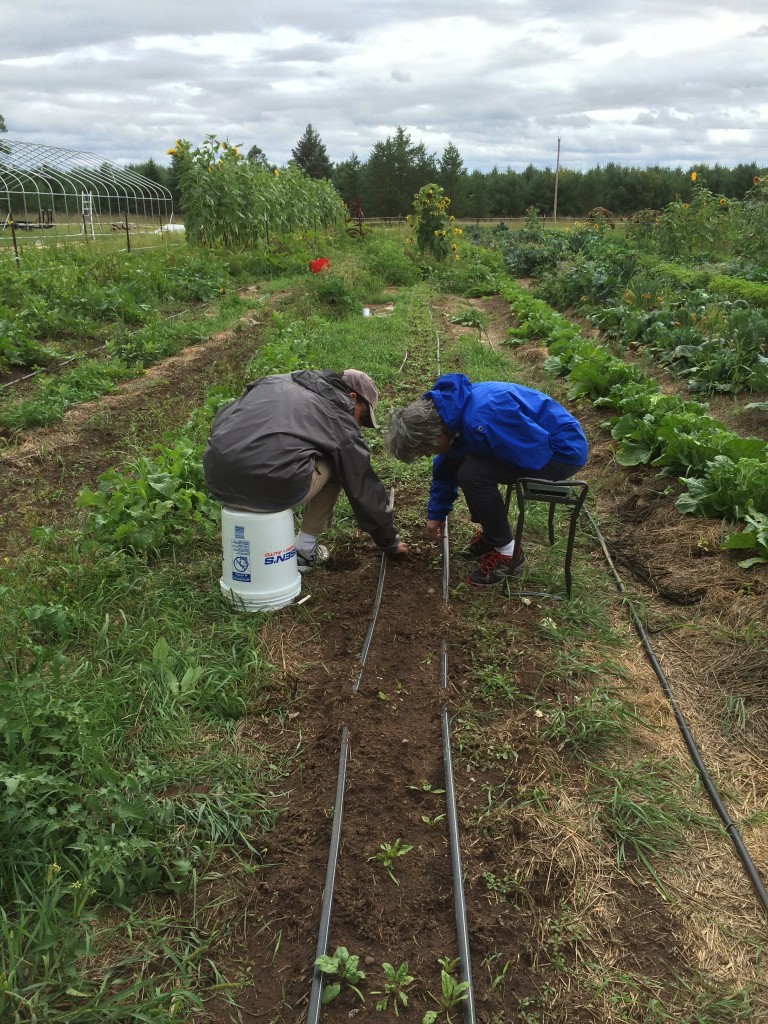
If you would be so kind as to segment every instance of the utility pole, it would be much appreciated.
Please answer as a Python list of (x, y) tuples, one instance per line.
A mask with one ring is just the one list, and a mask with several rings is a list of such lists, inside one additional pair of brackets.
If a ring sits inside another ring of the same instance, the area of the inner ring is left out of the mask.
[(557, 222), (558, 189), (559, 181), (560, 153), (560, 137), (557, 138), (557, 154), (555, 178), (554, 196), (553, 215), (553, 223)]

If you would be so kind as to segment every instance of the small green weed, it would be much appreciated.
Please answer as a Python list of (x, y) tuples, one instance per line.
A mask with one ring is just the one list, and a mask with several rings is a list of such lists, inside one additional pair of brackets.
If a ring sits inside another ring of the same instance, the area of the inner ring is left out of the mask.
[(558, 698), (557, 702), (544, 711), (545, 724), (538, 733), (539, 738), (553, 741), (561, 751), (564, 747), (599, 749), (628, 739), (631, 725), (642, 721), (619, 699), (608, 688), (596, 687), (584, 698), (576, 696), (570, 701)]
[(597, 788), (590, 798), (598, 807), (600, 819), (616, 843), (616, 862), (620, 866), (626, 862), (630, 854), (634, 855), (658, 881), (651, 861), (662, 853), (683, 845), (685, 829), (692, 826), (712, 827), (712, 821), (686, 805), (684, 798), (685, 787), (680, 773), (673, 764), (644, 758), (626, 769), (592, 765), (607, 781), (607, 785)]
[(489, 891), (497, 894), (513, 903), (518, 903), (527, 891), (526, 885), (520, 878), (520, 872), (516, 871), (512, 874), (506, 872), (500, 877), (492, 872), (488, 871), (483, 873), (483, 878)]

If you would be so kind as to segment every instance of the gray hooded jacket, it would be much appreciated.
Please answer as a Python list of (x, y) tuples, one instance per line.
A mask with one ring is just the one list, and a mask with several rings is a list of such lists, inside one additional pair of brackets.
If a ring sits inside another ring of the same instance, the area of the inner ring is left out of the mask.
[(354, 416), (348, 389), (341, 376), (334, 372), (305, 370), (287, 374), (267, 376), (248, 385), (243, 395), (217, 413), (203, 458), (206, 487), (220, 503), (243, 506), (265, 512), (286, 510), (300, 503), (309, 490), (316, 458), (330, 458), (360, 527), (385, 551), (394, 550), (399, 541), (384, 487), (371, 466), (370, 453)]

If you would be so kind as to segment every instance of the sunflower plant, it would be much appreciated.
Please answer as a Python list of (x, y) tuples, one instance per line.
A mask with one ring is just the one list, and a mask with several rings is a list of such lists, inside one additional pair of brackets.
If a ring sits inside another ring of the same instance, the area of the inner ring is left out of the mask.
[(210, 135), (195, 149), (185, 140), (178, 140), (169, 152), (176, 165), (187, 239), (194, 244), (209, 248), (221, 247), (236, 251), (267, 244), (297, 231), (306, 231), (320, 224), (326, 227), (338, 226), (343, 222), (345, 209), (340, 196), (329, 181), (311, 179), (298, 167), (290, 165), (280, 171), (244, 157), (237, 146)]
[(660, 216), (658, 237), (661, 251), (674, 256), (710, 255), (724, 253), (728, 248), (729, 220), (728, 216), (729, 204), (725, 197), (716, 195), (707, 187), (702, 177), (695, 170), (690, 173), (691, 186), (689, 200), (678, 199), (667, 205)]
[(441, 261), (451, 257), (459, 259), (456, 241), (462, 230), (455, 226), (453, 217), (447, 211), (451, 201), (445, 194), (441, 186), (431, 183), (422, 187), (416, 195), (413, 202), (414, 213), (406, 218), (419, 251)]

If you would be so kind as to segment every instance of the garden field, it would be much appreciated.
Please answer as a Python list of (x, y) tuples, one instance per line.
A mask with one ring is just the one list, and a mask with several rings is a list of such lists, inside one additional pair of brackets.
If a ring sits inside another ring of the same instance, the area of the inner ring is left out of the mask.
[[(0, 869), (0, 1019), (23, 1022), (304, 1022), (309, 1014), (343, 739), (349, 739), (339, 857), (327, 939), (328, 971), (350, 954), (345, 977), (327, 973), (321, 1020), (481, 1021), (485, 1024), (727, 1024), (768, 1019), (768, 926), (763, 885), (768, 877), (768, 410), (760, 276), (692, 269), (594, 226), (544, 233), (532, 221), (517, 231), (466, 228), (448, 259), (414, 257), (406, 231), (374, 231), (356, 239), (318, 232), (248, 256), (176, 247), (170, 255), (132, 254), (135, 283), (113, 253), (100, 276), (114, 295), (137, 295), (134, 348), (122, 314), (101, 315), (94, 282), (81, 349), (109, 343), (88, 379), (110, 379), (83, 394), (56, 363), (77, 352), (76, 311), (44, 294), (16, 332), (33, 356), (6, 355), (5, 383), (46, 362), (46, 372), (4, 390), (0, 404), (0, 601), (2, 605)], [(590, 443), (587, 505), (576, 535), (572, 600), (562, 600), (566, 522), (559, 517), (550, 548), (544, 509), (533, 507), (526, 520), (524, 588), (551, 595), (533, 598), (472, 589), (460, 551), (474, 532), (461, 498), (450, 519), (447, 549), (433, 546), (424, 527), (429, 462), (395, 463), (377, 431), (364, 432), (410, 555), (385, 563), (342, 499), (328, 538), (329, 562), (303, 578), (302, 603), (267, 613), (233, 612), (220, 599), (221, 546), (218, 507), (204, 491), (200, 460), (213, 414), (250, 380), (267, 373), (348, 365), (367, 370), (380, 385), (382, 413), (423, 394), (439, 373), (464, 372), (473, 380), (513, 379), (553, 394), (580, 418)], [(457, 929), (441, 712), (448, 707), (472, 992), (468, 994)], [(716, 814), (680, 731), (682, 716), (733, 827)], [(673, 697), (665, 693), (632, 620), (633, 612)], [(331, 258), (330, 270), (310, 275), (307, 263), (320, 254)], [(173, 298), (162, 285), (166, 273), (190, 287)]]

